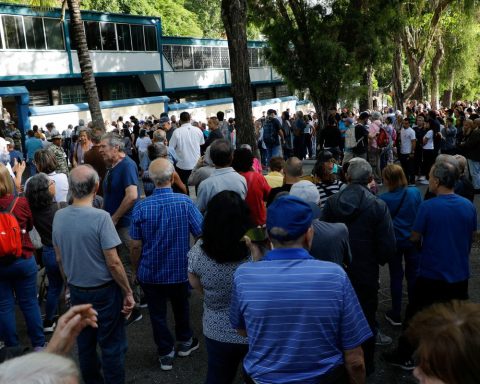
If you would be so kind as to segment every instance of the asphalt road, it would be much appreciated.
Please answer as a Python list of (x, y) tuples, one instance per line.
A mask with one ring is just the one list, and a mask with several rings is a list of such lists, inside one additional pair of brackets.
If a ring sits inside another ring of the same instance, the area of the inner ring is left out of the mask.
[[(191, 321), (194, 333), (200, 340), (200, 348), (189, 357), (175, 359), (173, 371), (167, 372), (161, 371), (157, 359), (156, 350), (152, 335), (151, 327), (147, 309), (142, 310), (143, 314), (142, 320), (129, 326), (127, 330), (129, 346), (126, 361), (127, 383), (150, 384), (198, 384), (203, 383), (206, 376), (207, 364), (207, 357), (202, 332), (202, 300), (196, 292), (192, 292), (191, 301)], [(400, 384), (415, 383), (416, 381), (411, 374), (389, 366), (381, 360), (381, 353), (392, 347), (377, 347), (376, 360), (376, 371), (368, 380), (368, 384)], [(390, 307), (388, 267), (381, 267), (381, 287), (379, 295), (379, 308), (377, 317), (380, 328), (382, 332), (392, 337), (394, 342), (399, 335), (400, 327), (393, 327), (384, 320), (383, 315)], [(471, 266), (472, 276), (469, 287), (471, 300), (480, 303), (480, 244), (476, 243), (472, 251), (471, 258)], [(21, 337), (24, 342), (28, 345), (22, 316), (17, 313), (17, 320)], [(305, 173), (311, 170), (314, 161), (307, 161), (305, 165)], [(475, 203), (480, 213), (480, 196), (477, 195)], [(173, 331), (173, 323), (170, 310), (169, 313), (169, 322)], [(235, 384), (242, 382), (239, 375)], [(419, 187), (424, 192), (425, 186)], [(71, 355), (75, 358), (76, 351)]]

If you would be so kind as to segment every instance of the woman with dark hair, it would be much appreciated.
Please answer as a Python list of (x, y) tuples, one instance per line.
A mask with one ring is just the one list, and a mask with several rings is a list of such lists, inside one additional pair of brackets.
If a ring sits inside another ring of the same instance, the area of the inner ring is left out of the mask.
[(43, 245), (42, 256), (42, 260), (47, 274), (49, 285), (47, 293), (45, 311), (45, 318), (43, 324), (44, 333), (52, 333), (56, 327), (55, 318), (57, 312), (58, 302), (63, 289), (63, 279), (56, 260), (56, 257), (52, 242), (52, 226), (55, 213), (61, 207), (58, 203), (54, 201), (55, 193), (55, 182), (43, 173), (38, 173), (29, 180), (28, 189), (26, 193), (26, 197), (29, 203), (33, 217), (33, 223), (40, 236)]
[(37, 265), (33, 253), (34, 249), (28, 233), (33, 227), (33, 220), (28, 201), (23, 197), (15, 197), (13, 183), (10, 173), (4, 165), (0, 163), (0, 210), (9, 211), (16, 218), (21, 231), (22, 248), (20, 257), (1, 255), (0, 260), (0, 340), (4, 341), (7, 347), (15, 347), (19, 345), (19, 339), (16, 331), (15, 302), (17, 302), (24, 316), (27, 327), (27, 332), (33, 347), (39, 349), (44, 347), (45, 342), (40, 311), (37, 300)]
[(345, 184), (336, 177), (339, 172), (338, 167), (334, 160), (332, 153), (328, 151), (320, 151), (317, 156), (317, 160), (312, 172), (315, 179), (316, 186), (320, 194), (320, 199), (319, 206), (322, 207), (327, 199), (334, 194), (338, 193), (343, 186)]
[(250, 149), (245, 148), (235, 149), (232, 164), (232, 168), (246, 179), (247, 185), (247, 194), (245, 200), (249, 207), (253, 224), (259, 226), (266, 224), (266, 209), (265, 202), (266, 202), (271, 189), (263, 175), (253, 171), (253, 155)]
[(133, 146), (132, 141), (133, 143), (133, 136), (130, 132), (128, 127), (126, 127), (122, 129), (123, 138), (125, 146), (125, 154), (132, 158), (133, 154), (132, 148)]
[(205, 384), (228, 384), (234, 381), (239, 365), (248, 351), (248, 339), (237, 334), (230, 324), (229, 316), (233, 284), (233, 276), (239, 265), (248, 260), (249, 252), (246, 244), (243, 240), (244, 235), (251, 226), (248, 207), (237, 193), (230, 191), (223, 191), (214, 196), (208, 204), (203, 224), (203, 236), (188, 253), (189, 262), (188, 267), (190, 285), (204, 295), (203, 329), (208, 356), (208, 370)]
[(413, 287), (416, 277), (419, 261), (419, 257), (414, 247), (413, 243), (409, 240), (418, 209), (422, 201), (420, 193), (418, 189), (414, 187), (408, 187), (407, 179), (403, 171), (402, 167), (396, 164), (390, 164), (385, 167), (382, 174), (384, 183), (389, 191), (380, 195), (380, 199), (384, 200), (390, 212), (394, 227), (396, 240), (396, 252), (394, 257), (389, 261), (390, 283), (390, 287), (392, 302), (392, 308), (385, 315), (386, 320), (393, 325), (401, 325), (401, 313), (402, 289), (404, 274), (407, 282), (407, 289), (409, 301), (411, 301), (413, 292)]
[[(67, 202), (67, 196), (69, 188), (68, 177), (63, 173), (56, 173), (57, 163), (55, 156), (50, 150), (46, 149), (42, 149), (35, 152), (34, 157), (34, 163), (36, 167), (38, 172), (42, 172), (46, 174), (51, 181), (52, 179), (55, 184), (55, 201), (59, 203), (62, 202)], [(29, 178), (25, 184), (25, 192), (27, 192), (28, 184), (30, 180)]]

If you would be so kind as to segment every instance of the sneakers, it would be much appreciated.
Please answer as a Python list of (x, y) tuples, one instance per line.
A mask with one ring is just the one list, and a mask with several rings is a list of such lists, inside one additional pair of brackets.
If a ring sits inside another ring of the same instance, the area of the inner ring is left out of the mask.
[(50, 320), (44, 319), (43, 324), (43, 329), (44, 333), (49, 334), (54, 332), (56, 325), (56, 324), (55, 320)]
[(130, 325), (136, 322), (141, 320), (143, 317), (141, 312), (138, 308), (134, 308), (131, 313), (130, 317), (126, 320), (126, 326)]
[(192, 340), (189, 344), (184, 343), (180, 344), (177, 351), (178, 356), (182, 357), (186, 357), (190, 355), (192, 351), (196, 351), (199, 347), (199, 342), (197, 338), (192, 338)]
[(421, 176), (419, 177), (418, 177), (417, 181), (422, 181), (426, 180), (426, 177), (425, 176)]
[(376, 337), (375, 344), (379, 346), (386, 346), (391, 344), (392, 342), (392, 338), (384, 334), (379, 330), (378, 331)]
[(419, 184), (424, 185), (428, 185), (429, 183), (429, 181), (427, 180), (423, 180), (419, 181)]
[(160, 366), (161, 370), (166, 371), (172, 370), (173, 366), (174, 355), (175, 353), (173, 350), (170, 354), (163, 356), (159, 357)]
[(393, 315), (392, 311), (387, 311), (384, 316), (387, 321), (388, 322), (393, 326), (401, 326), (402, 324), (401, 318), (398, 316)]
[(411, 371), (415, 369), (415, 363), (413, 359), (411, 358), (406, 358), (408, 359), (403, 358), (395, 351), (390, 351), (392, 352), (387, 352), (383, 354), (383, 357), (385, 361), (389, 364), (393, 366), (395, 366), (407, 371)]

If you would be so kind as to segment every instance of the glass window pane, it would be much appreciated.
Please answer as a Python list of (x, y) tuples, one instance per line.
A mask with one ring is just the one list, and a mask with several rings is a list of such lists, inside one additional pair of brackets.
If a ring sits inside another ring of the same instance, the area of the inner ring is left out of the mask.
[(102, 23), (104, 22), (100, 23), (101, 31), (102, 46), (103, 50), (116, 51), (117, 49), (115, 30), (115, 25), (112, 23)]
[(212, 48), (210, 47), (203, 47), (203, 67), (206, 68), (212, 68)]
[(134, 51), (145, 51), (145, 45), (143, 31), (143, 26), (141, 25), (131, 25), (131, 32), (133, 48)]
[(250, 63), (250, 67), (258, 67), (258, 49), (256, 48), (249, 48), (248, 50)]
[(184, 46), (182, 47), (183, 55), (183, 68), (186, 69), (193, 69), (193, 62), (192, 47), (190, 46)]
[(45, 31), (46, 38), (47, 42), (47, 48), (55, 50), (61, 50), (65, 49), (64, 43), (63, 32), (63, 27), (61, 21), (58, 19), (44, 19)]
[(162, 45), (162, 47), (163, 55), (168, 62), (169, 64), (173, 66), (172, 57), (172, 46), (170, 45)]
[(221, 58), (221, 53), (220, 48), (216, 47), (212, 47), (212, 68), (220, 68), (222, 67)]
[(22, 19), (21, 17), (13, 16), (6, 16), (2, 16), (4, 34), (5, 36), (6, 49), (26, 49)]
[(229, 53), (228, 48), (221, 48), (221, 67), (224, 68), (230, 68), (230, 64)]
[(118, 49), (121, 51), (131, 51), (132, 49), (130, 30), (130, 28), (128, 24), (118, 24), (116, 25), (117, 29)]
[(144, 26), (145, 39), (146, 47), (146, 51), (158, 51), (157, 42), (156, 31), (156, 27), (152, 26)]
[(174, 70), (179, 70), (183, 69), (182, 49), (182, 46), (173, 46), (172, 49), (172, 63)]
[(27, 49), (46, 49), (42, 18), (36, 17), (24, 17), (24, 21), (26, 37), (27, 41)]
[(101, 44), (101, 40), (99, 22), (87, 21), (84, 24), (85, 31), (87, 39), (88, 49), (91, 50), (100, 50), (102, 49)]
[(203, 69), (203, 58), (202, 54), (203, 52), (203, 48), (201, 47), (193, 47), (194, 66), (195, 69)]

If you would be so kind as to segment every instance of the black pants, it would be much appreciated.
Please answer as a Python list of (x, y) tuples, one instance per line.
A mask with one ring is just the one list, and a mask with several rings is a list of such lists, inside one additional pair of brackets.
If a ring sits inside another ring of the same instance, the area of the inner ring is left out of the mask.
[(301, 161), (305, 157), (304, 138), (303, 134), (298, 135), (300, 136), (294, 136), (294, 156), (300, 159)]
[(361, 306), (365, 317), (371, 329), (374, 336), (364, 342), (361, 346), (364, 353), (364, 358), (367, 375), (373, 373), (374, 369), (375, 338), (377, 332), (376, 317), (376, 313), (378, 306), (378, 289), (375, 287), (356, 284), (352, 283), (354, 289), (357, 295), (357, 297)]
[(304, 133), (304, 144), (305, 148), (304, 151), (305, 156), (306, 156), (308, 152), (308, 157), (311, 158), (312, 156), (312, 135), (309, 133)]
[(248, 351), (248, 344), (238, 344), (222, 342), (205, 337), (206, 348), (208, 355), (208, 369), (205, 384), (228, 384), (233, 383), (239, 366), (241, 366), (244, 358)]
[(429, 177), (430, 170), (435, 161), (436, 155), (434, 150), (423, 149), (422, 171), (426, 177), (428, 181)]
[[(468, 280), (455, 283), (449, 283), (444, 281), (428, 279), (423, 277), (418, 277), (415, 283), (413, 291), (412, 299), (407, 306), (403, 327), (404, 331), (407, 329), (412, 318), (418, 313), (424, 309), (435, 303), (448, 302), (452, 300), (468, 300)], [(401, 356), (406, 359), (410, 358), (415, 351), (416, 347), (409, 342), (404, 333), (399, 337), (398, 347), (398, 351)]]
[(188, 180), (192, 170), (184, 170), (177, 167), (175, 167), (176, 171), (178, 174), (181, 180), (186, 187), (187, 189), (187, 195), (189, 195)]
[(409, 184), (415, 184), (415, 164), (414, 157), (409, 155), (410, 154), (400, 154), (399, 158), (403, 170), (407, 178)]

